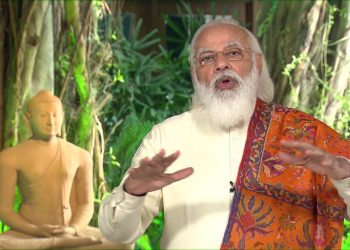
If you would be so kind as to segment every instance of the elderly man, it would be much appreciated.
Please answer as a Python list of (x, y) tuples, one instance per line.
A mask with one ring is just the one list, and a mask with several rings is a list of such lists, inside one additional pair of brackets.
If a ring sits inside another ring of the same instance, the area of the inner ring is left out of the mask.
[(306, 248), (341, 248), (342, 228), (346, 205), (350, 206), (350, 165), (345, 157), (350, 156), (350, 144), (329, 127), (304, 113), (278, 105), (272, 104), (273, 86), (258, 42), (250, 32), (229, 20), (216, 20), (203, 25), (195, 34), (192, 43), (190, 56), (194, 89), (194, 106), (190, 111), (168, 119), (154, 127), (135, 154), (132, 165), (120, 186), (115, 188), (110, 196), (103, 201), (99, 214), (99, 226), (103, 234), (110, 240), (129, 243), (135, 241), (146, 229), (155, 215), (164, 209), (165, 223), (161, 244), (162, 248), (177, 249), (191, 248), (200, 249), (236, 248), (240, 249), (263, 248), (295, 249)]

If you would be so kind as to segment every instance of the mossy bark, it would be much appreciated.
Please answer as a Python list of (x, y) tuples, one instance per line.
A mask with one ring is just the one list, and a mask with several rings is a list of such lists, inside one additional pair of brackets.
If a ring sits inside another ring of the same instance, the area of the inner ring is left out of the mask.
[(89, 55), (87, 52), (86, 38), (89, 32), (85, 30), (92, 14), (93, 9), (91, 1), (87, 5), (84, 19), (82, 23), (80, 16), (80, 8), (82, 5), (77, 1), (71, 1), (65, 1), (66, 21), (68, 28), (68, 46), (77, 50), (73, 52), (72, 64), (73, 68), (72, 70), (75, 82), (75, 89), (79, 97), (79, 105), (80, 111), (76, 120), (75, 131), (75, 138), (74, 143), (85, 149), (93, 153), (94, 167), (94, 189), (96, 198), (101, 198), (107, 189), (103, 168), (103, 158), (104, 150), (103, 139), (98, 137), (104, 134), (98, 131), (98, 120), (95, 113), (96, 97), (91, 95), (94, 90), (92, 82), (87, 73), (88, 70), (87, 59)]
[[(78, 116), (76, 130), (76, 134), (75, 143), (80, 146), (91, 151), (91, 146), (93, 122), (92, 107), (90, 100), (91, 86), (90, 88), (89, 82), (86, 75), (86, 45), (85, 36), (80, 20), (80, 10), (79, 1), (65, 1), (66, 20), (68, 28), (69, 38), (69, 46), (77, 49), (76, 53), (76, 57), (74, 63), (73, 73), (75, 81), (77, 93), (79, 97), (80, 107), (80, 112)], [(78, 44), (76, 47), (76, 42)]]
[(349, 88), (350, 82), (350, 1), (343, 1), (340, 11), (344, 14), (344, 18), (341, 19), (338, 25), (336, 40), (338, 43), (336, 48), (334, 66), (333, 76), (330, 83), (330, 90), (327, 95), (327, 98), (325, 104), (325, 120), (330, 124), (334, 124), (336, 120), (337, 113), (341, 107), (341, 97), (343, 96), (346, 89)]

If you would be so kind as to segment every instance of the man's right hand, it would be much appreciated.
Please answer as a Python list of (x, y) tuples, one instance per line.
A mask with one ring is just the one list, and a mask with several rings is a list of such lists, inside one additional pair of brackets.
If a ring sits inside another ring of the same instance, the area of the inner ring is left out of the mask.
[(172, 183), (183, 179), (189, 176), (193, 173), (193, 168), (189, 167), (178, 171), (173, 173), (165, 173), (166, 169), (179, 157), (180, 153), (181, 152), (177, 151), (169, 156), (165, 156), (165, 152), (163, 149), (151, 159), (147, 157), (141, 160), (139, 168), (133, 168), (128, 171), (129, 175), (125, 181), (124, 186), (124, 190), (128, 193), (132, 195), (140, 196), (152, 191), (158, 190)]

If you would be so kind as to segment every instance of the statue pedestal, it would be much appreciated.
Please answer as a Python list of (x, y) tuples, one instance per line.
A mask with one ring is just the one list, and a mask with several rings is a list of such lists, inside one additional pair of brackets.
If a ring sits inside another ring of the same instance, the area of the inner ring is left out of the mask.
[[(10, 231), (0, 234), (0, 249), (51, 249), (55, 248), (66, 249), (129, 249), (133, 249), (133, 244), (121, 244), (110, 242), (102, 238), (101, 234), (97, 228), (89, 227), (82, 232), (83, 236), (67, 236), (44, 238), (37, 238), (18, 232), (14, 231)], [(89, 234), (89, 236), (85, 236), (85, 235)]]

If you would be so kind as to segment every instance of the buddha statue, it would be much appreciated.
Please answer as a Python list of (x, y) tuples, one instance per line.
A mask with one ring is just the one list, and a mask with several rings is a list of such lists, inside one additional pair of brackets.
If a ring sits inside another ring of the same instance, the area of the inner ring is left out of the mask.
[[(28, 102), (26, 117), (32, 131), (32, 137), (11, 148), (7, 148), (0, 153), (0, 219), (12, 229), (0, 235), (0, 248), (23, 249), (79, 248), (98, 249), (130, 249), (131, 246), (112, 243), (103, 238), (98, 228), (88, 226), (93, 214), (93, 201), (92, 158), (90, 153), (58, 137), (61, 130), (64, 114), (61, 101), (49, 91), (42, 90)], [(22, 202), (18, 214), (13, 207), (16, 187), (17, 185), (22, 198)]]

